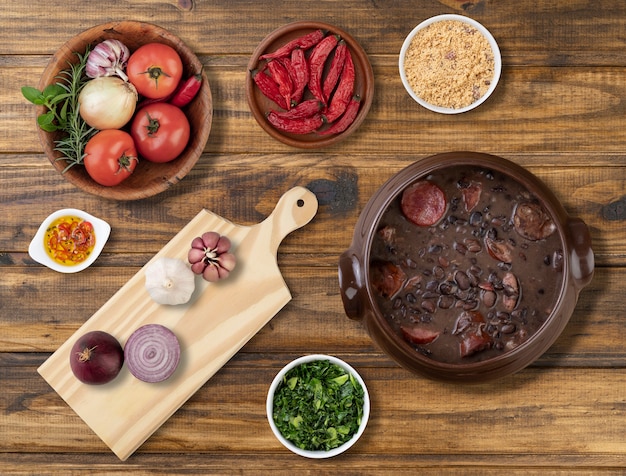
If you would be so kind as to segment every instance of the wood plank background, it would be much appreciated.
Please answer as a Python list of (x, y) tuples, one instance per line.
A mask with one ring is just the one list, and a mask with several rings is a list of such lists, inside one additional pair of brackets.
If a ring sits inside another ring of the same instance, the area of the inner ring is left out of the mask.
[[(75, 0), (0, 3), (0, 201), (3, 219), (0, 239), (0, 474), (338, 474), (626, 474), (626, 347), (624, 343), (626, 268), (626, 2), (612, 0), (485, 1), (389, 0), (370, 1), (140, 0), (85, 2)], [(527, 167), (549, 185), (571, 215), (580, 217), (589, 225), (596, 257), (596, 275), (582, 294), (573, 317), (559, 340), (532, 366), (495, 384), (457, 386), (421, 379), (400, 368), (374, 346), (361, 326), (345, 317), (338, 288), (336, 259), (350, 244), (354, 224), (370, 196), (395, 172), (428, 155), (453, 150), (469, 150), (497, 154)], [(297, 184), (320, 190), (318, 214), (310, 224), (286, 237), (279, 250), (278, 262), (294, 299), (127, 461), (121, 463), (40, 377), (35, 369), (112, 295), (203, 207), (244, 226), (260, 222), (272, 211), (279, 196)], [(201, 159), (189, 175), (167, 192), (139, 202), (118, 203), (87, 195), (64, 181), (48, 162), (38, 141), (34, 108), (21, 97), (20, 86), (36, 84), (52, 53), (72, 36), (95, 25), (117, 19), (153, 22), (182, 38), (200, 57), (210, 82), (214, 105), (213, 127)], [(304, 151), (276, 142), (261, 129), (249, 113), (244, 88), (246, 63), (257, 44), (275, 28), (296, 20), (325, 21), (350, 32), (368, 53), (375, 75), (375, 98), (367, 119), (349, 139), (323, 150)], [(362, 373), (372, 396), (372, 416), (364, 436), (348, 453), (328, 461), (309, 461), (286, 452), (272, 435), (263, 409), (267, 388), (276, 372), (289, 360), (314, 351), (343, 357)], [(397, 56), (406, 33), (425, 18), (443, 13), (463, 13), (483, 23), (497, 39), (503, 55), (502, 80), (493, 96), (475, 111), (457, 116), (436, 115), (418, 107), (404, 91), (398, 75)], [(54, 210), (69, 206), (82, 208), (108, 220), (114, 230), (104, 252), (93, 267), (75, 275), (60, 275), (35, 264), (26, 249), (42, 219)]]

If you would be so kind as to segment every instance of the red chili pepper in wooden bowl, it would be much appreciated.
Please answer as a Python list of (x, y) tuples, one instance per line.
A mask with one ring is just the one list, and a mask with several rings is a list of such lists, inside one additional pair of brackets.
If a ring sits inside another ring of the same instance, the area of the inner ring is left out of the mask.
[(300, 48), (305, 50), (315, 45), (325, 37), (326, 32), (320, 29), (319, 29), (297, 38), (289, 42), (271, 53), (265, 54), (259, 57), (260, 60), (267, 60), (274, 59), (290, 55), (295, 48)]
[(318, 113), (322, 110), (323, 104), (319, 100), (315, 99), (310, 99), (301, 102), (292, 108), (288, 111), (274, 111), (276, 115), (284, 119), (302, 119), (310, 117)]
[(308, 87), (313, 96), (326, 104), (322, 88), (322, 77), (327, 59), (339, 41), (339, 36), (334, 34), (326, 37), (319, 42), (314, 48), (309, 58), (309, 68), (310, 70)]
[(317, 132), (321, 135), (326, 135), (337, 134), (342, 132), (346, 130), (354, 121), (357, 115), (360, 105), (360, 97), (357, 95), (352, 98), (349, 103), (343, 115), (327, 129)]
[(353, 94), (355, 78), (355, 70), (353, 61), (349, 50), (347, 50), (346, 54), (344, 67), (343, 67), (337, 88), (332, 98), (329, 106), (324, 114), (328, 123), (332, 123), (343, 114)]
[(299, 103), (302, 99), (304, 92), (309, 80), (309, 69), (306, 57), (303, 49), (299, 48), (296, 48), (292, 51), (290, 60), (293, 74), (294, 91), (292, 96), (295, 102)]
[(198, 73), (193, 75), (186, 80), (181, 82), (175, 91), (169, 102), (178, 107), (183, 107), (191, 102), (200, 90), (202, 83), (202, 73)]
[(266, 97), (274, 102), (283, 109), (287, 110), (289, 108), (284, 98), (280, 93), (278, 85), (273, 78), (268, 75), (261, 70), (255, 70), (251, 72), (252, 78), (255, 83)]
[(276, 128), (283, 131), (295, 134), (307, 134), (313, 132), (323, 125), (324, 121), (320, 113), (313, 116), (301, 119), (285, 119), (279, 116), (275, 112), (271, 111), (266, 116), (268, 121)]
[(291, 93), (292, 95), (293, 84), (286, 67), (284, 65), (280, 60), (270, 60), (267, 64), (269, 70), (274, 80), (277, 84), (280, 95), (284, 98), (287, 109), (291, 109), (292, 99)]
[(339, 79), (342, 70), (345, 63), (345, 59), (347, 50), (347, 45), (344, 40), (340, 40), (337, 45), (335, 52), (331, 61), (330, 66), (323, 85), (323, 94), (327, 105), (332, 93)]

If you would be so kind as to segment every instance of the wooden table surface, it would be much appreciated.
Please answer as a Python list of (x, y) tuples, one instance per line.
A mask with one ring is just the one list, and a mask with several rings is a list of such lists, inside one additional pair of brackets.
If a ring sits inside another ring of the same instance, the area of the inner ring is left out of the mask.
[[(0, 198), (2, 205), (0, 252), (0, 474), (443, 474), (569, 474), (626, 473), (626, 192), (626, 2), (604, 0), (498, 1), (383, 1), (345, 0), (341, 2), (204, 0), (46, 1), (0, 3)], [(346, 318), (338, 289), (337, 257), (349, 246), (355, 221), (370, 196), (393, 174), (428, 155), (455, 150), (494, 153), (522, 165), (549, 184), (571, 215), (582, 218), (590, 228), (597, 269), (562, 336), (537, 362), (517, 374), (489, 384), (459, 386), (423, 379), (401, 368), (374, 345), (360, 324)], [(287, 236), (278, 250), (278, 263), (294, 299), (127, 460), (122, 463), (35, 371), (44, 361), (204, 207), (244, 226), (264, 220), (286, 189), (324, 182), (318, 213), (311, 223)], [(168, 191), (149, 199), (125, 203), (99, 199), (74, 188), (49, 164), (38, 141), (34, 108), (21, 97), (20, 86), (36, 85), (51, 55), (69, 38), (92, 26), (115, 20), (135, 20), (156, 23), (183, 39), (199, 57), (209, 78), (214, 104), (213, 126), (203, 154), (191, 173)], [(321, 150), (294, 149), (269, 137), (252, 118), (245, 98), (244, 83), (247, 62), (256, 45), (275, 28), (300, 19), (331, 23), (353, 34), (368, 54), (375, 74), (375, 96), (370, 113), (359, 129), (344, 142)], [(351, 363), (365, 378), (372, 398), (372, 414), (364, 436), (348, 453), (330, 460), (310, 461), (286, 451), (272, 435), (265, 414), (265, 396), (273, 376), (286, 362), (307, 353), (331, 353)], [(425, 18), (442, 13), (461, 13), (482, 22), (498, 40), (503, 56), (502, 80), (493, 96), (475, 111), (455, 116), (437, 115), (418, 106), (402, 88), (396, 63), (405, 34)], [(42, 219), (55, 209), (76, 206), (106, 219), (114, 229), (102, 255), (91, 268), (73, 275), (61, 275), (39, 265), (28, 256), (27, 247)]]

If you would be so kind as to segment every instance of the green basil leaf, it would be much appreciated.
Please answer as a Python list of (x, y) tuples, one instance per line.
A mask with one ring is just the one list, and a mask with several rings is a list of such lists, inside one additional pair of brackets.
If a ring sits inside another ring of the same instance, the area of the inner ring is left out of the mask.
[(26, 86), (21, 88), (21, 91), (24, 97), (30, 102), (37, 105), (44, 105), (44, 97), (40, 91), (33, 87)]

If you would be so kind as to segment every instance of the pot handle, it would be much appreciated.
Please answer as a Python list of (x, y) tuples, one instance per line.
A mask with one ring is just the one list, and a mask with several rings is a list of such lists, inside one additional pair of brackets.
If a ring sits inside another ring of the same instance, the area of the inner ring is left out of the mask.
[(363, 308), (366, 297), (364, 294), (363, 282), (361, 268), (361, 264), (357, 255), (352, 249), (349, 249), (340, 256), (338, 269), (340, 290), (344, 308), (347, 315), (350, 319), (359, 320), (363, 319)]
[(593, 276), (595, 263), (594, 256), (591, 246), (591, 237), (587, 226), (580, 218), (570, 218), (567, 225), (572, 245), (570, 258), (571, 264), (571, 274), (579, 290), (589, 284)]

